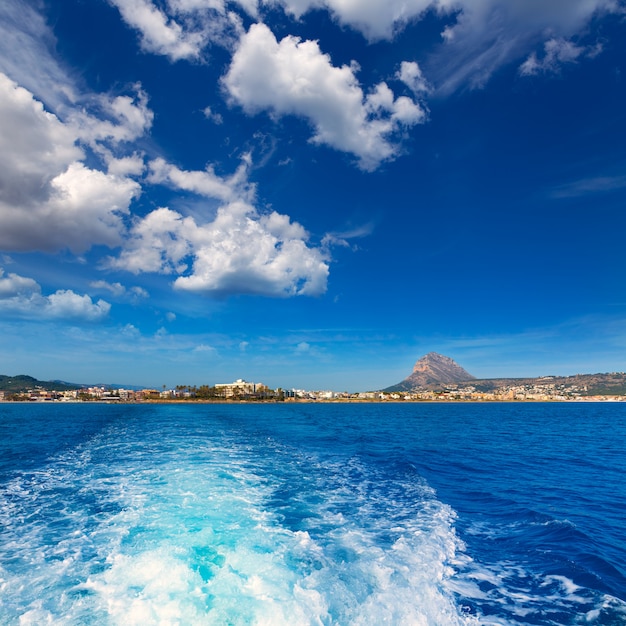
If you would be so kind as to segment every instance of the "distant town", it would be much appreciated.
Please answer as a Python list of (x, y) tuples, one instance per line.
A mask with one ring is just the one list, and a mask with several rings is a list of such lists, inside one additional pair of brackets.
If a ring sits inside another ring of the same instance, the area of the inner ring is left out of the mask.
[(346, 402), (476, 402), (533, 401), (537, 402), (558, 401), (608, 401), (619, 402), (626, 401), (626, 394), (590, 394), (587, 385), (561, 383), (557, 377), (545, 377), (534, 381), (508, 384), (484, 392), (472, 384), (447, 384), (438, 389), (413, 391), (373, 391), (353, 393), (327, 390), (273, 389), (262, 383), (255, 383), (239, 379), (231, 383), (219, 383), (212, 386), (178, 386), (172, 389), (143, 389), (139, 390), (98, 386), (58, 390), (38, 386), (22, 391), (0, 391), (0, 401), (33, 402), (97, 402), (120, 403), (155, 402)]
[(626, 374), (622, 372), (599, 374), (580, 374), (572, 376), (545, 376), (537, 378), (489, 379), (477, 379), (461, 367), (451, 358), (432, 352), (420, 358), (415, 364), (412, 373), (396, 385), (380, 390), (351, 393), (344, 391), (271, 388), (264, 383), (247, 381), (240, 378), (233, 382), (198, 386), (178, 385), (174, 388), (155, 388), (135, 389), (104, 385), (84, 386), (58, 381), (43, 382), (26, 375), (11, 377), (0, 374), (0, 401), (45, 402), (97, 402), (120, 403), (155, 402), (407, 402), (489, 402), (610, 401), (617, 402), (626, 401)]

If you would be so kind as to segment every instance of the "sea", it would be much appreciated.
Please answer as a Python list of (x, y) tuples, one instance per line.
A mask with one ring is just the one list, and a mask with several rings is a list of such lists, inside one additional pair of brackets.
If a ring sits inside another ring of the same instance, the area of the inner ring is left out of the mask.
[(562, 403), (180, 404), (0, 403), (0, 625), (48, 625), (401, 626), (626, 624), (626, 403)]

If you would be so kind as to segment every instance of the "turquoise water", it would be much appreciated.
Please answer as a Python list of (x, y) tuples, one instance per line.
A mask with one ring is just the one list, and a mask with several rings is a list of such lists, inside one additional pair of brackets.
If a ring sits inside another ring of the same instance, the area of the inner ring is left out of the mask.
[(36, 405), (0, 404), (0, 624), (223, 625), (287, 625), (626, 624), (626, 406), (619, 404), (214, 405)]

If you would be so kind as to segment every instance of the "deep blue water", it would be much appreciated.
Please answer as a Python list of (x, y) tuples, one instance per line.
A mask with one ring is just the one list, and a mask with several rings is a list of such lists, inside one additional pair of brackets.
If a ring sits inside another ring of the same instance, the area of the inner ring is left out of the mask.
[(151, 625), (456, 625), (467, 624), (626, 625), (626, 403), (528, 404), (171, 405), (27, 405), (0, 403), (0, 624)]

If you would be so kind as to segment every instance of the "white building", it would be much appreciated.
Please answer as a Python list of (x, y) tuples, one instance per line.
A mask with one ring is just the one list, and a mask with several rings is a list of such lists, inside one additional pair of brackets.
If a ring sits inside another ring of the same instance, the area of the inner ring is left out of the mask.
[(254, 383), (246, 381), (242, 379), (238, 379), (232, 383), (221, 383), (215, 384), (215, 388), (223, 393), (226, 398), (232, 397), (238, 395), (250, 395), (268, 389), (263, 383)]

